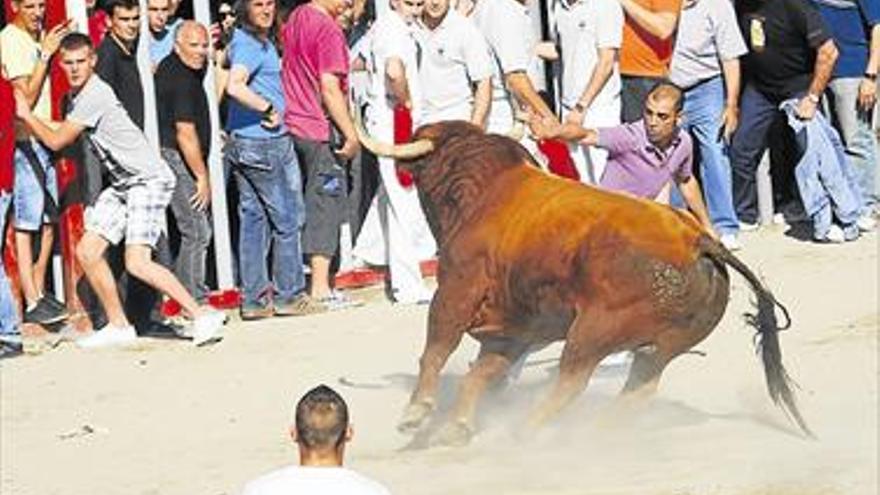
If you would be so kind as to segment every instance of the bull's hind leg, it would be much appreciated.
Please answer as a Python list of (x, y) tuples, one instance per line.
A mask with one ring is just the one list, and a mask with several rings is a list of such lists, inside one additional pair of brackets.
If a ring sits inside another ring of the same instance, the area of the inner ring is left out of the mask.
[(464, 445), (469, 441), (475, 430), (475, 415), (479, 400), (487, 388), (503, 378), (514, 362), (526, 353), (528, 345), (512, 338), (491, 336), (484, 339), (482, 343), (479, 356), (461, 382), (456, 403), (451, 413), (449, 421), (431, 439), (432, 444), (455, 445)]
[(615, 343), (612, 339), (615, 334), (614, 330), (617, 326), (612, 317), (603, 311), (592, 310), (589, 318), (584, 317), (582, 311), (575, 320), (569, 331), (560, 361), (559, 376), (550, 394), (530, 415), (527, 422), (527, 428), (534, 429), (540, 427), (555, 416), (581, 392), (585, 389), (593, 372), (601, 360), (614, 350)]
[(695, 268), (694, 282), (681, 296), (683, 304), (676, 306), (680, 311), (656, 316), (657, 325), (663, 329), (655, 336), (654, 341), (636, 349), (629, 376), (622, 392), (623, 396), (631, 398), (644, 398), (652, 396), (657, 389), (661, 374), (671, 360), (689, 350), (708, 336), (717, 325), (723, 315), (729, 294), (729, 282), (725, 273), (721, 272), (709, 259), (700, 259)]

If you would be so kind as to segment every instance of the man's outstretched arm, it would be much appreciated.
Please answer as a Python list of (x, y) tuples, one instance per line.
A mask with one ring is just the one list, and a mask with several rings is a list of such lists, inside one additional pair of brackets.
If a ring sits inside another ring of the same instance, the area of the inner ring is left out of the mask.
[(16, 109), (16, 116), (23, 121), (35, 136), (45, 145), (54, 151), (58, 151), (73, 143), (76, 139), (83, 131), (85, 127), (79, 124), (68, 121), (61, 122), (57, 129), (52, 129), (44, 122), (37, 117), (32, 113), (28, 99), (20, 90), (16, 89), (14, 94)]

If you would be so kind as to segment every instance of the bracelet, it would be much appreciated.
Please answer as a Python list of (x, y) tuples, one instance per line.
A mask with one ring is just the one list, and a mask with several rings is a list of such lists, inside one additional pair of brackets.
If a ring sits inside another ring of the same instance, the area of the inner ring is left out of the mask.
[(586, 111), (586, 107), (583, 103), (579, 101), (573, 107), (574, 110), (580, 113), (584, 113)]
[(865, 72), (863, 75), (864, 78), (870, 81), (875, 82), (876, 82), (877, 78), (877, 73), (873, 73)]
[(812, 103), (817, 104), (820, 102), (820, 97), (812, 93), (808, 93), (807, 96), (807, 97)]
[(274, 111), (274, 107), (272, 103), (270, 102), (267, 108), (262, 112), (262, 116), (264, 120), (268, 120), (271, 116), (271, 115)]

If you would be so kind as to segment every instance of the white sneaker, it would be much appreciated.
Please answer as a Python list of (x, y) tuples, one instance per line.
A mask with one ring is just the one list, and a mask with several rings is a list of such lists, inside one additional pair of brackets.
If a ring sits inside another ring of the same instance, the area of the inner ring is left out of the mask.
[(395, 291), (394, 298), (394, 304), (411, 305), (421, 305), (430, 304), (434, 294), (434, 291), (424, 287), (410, 294), (406, 293), (402, 293), (399, 291)]
[(829, 230), (825, 237), (821, 239), (816, 239), (821, 242), (834, 243), (842, 243), (846, 241), (846, 237), (845, 233), (841, 227), (833, 223), (829, 229)]
[(760, 224), (756, 222), (757, 223), (740, 222), (739, 224), (740, 228), (740, 231), (744, 232), (748, 232), (757, 231), (761, 226)]
[(869, 232), (875, 230), (877, 225), (877, 220), (870, 214), (865, 214), (858, 219), (856, 223), (860, 231), (865, 232)]
[(133, 326), (117, 327), (107, 324), (102, 328), (85, 337), (80, 338), (76, 342), (80, 348), (88, 349), (117, 346), (123, 346), (130, 345), (137, 341), (137, 335)]
[(743, 248), (739, 242), (736, 234), (725, 234), (720, 237), (721, 244), (731, 252), (739, 250)]
[(226, 321), (226, 315), (223, 311), (210, 310), (195, 318), (192, 325), (192, 333), (193, 344), (197, 347), (218, 342), (222, 339), (221, 330)]

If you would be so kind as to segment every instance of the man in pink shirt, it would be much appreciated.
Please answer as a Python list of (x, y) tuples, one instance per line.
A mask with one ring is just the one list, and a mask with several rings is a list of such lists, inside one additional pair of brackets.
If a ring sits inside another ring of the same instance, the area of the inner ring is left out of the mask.
[(648, 94), (643, 104), (643, 118), (632, 123), (597, 129), (586, 129), (577, 124), (567, 123), (561, 126), (554, 126), (545, 119), (533, 126), (539, 137), (560, 138), (570, 141), (580, 141), (583, 145), (600, 147), (608, 152), (607, 165), (598, 185), (603, 188), (668, 203), (670, 188), (675, 184), (687, 206), (711, 236), (717, 237), (702, 197), (702, 191), (692, 172), (693, 156), (693, 143), (688, 133), (680, 128), (682, 115), (683, 95), (682, 90), (673, 84), (663, 82), (656, 85)]
[[(285, 102), (284, 122), (292, 134), (299, 159), (305, 169), (305, 188), (304, 195), (306, 218), (302, 241), (303, 252), (309, 257), (311, 272), (311, 297), (327, 305), (327, 309), (338, 309), (352, 304), (340, 294), (331, 290), (329, 279), (330, 263), (338, 248), (339, 229), (345, 217), (347, 186), (347, 173), (344, 166), (357, 153), (359, 146), (354, 126), (349, 115), (346, 94), (349, 55), (344, 35), (336, 20), (351, 6), (351, 0), (313, 0), (296, 8), (290, 15), (282, 30), (283, 53), (282, 79)], [(343, 143), (339, 149), (331, 149), (331, 123), (335, 126), (342, 138)]]

